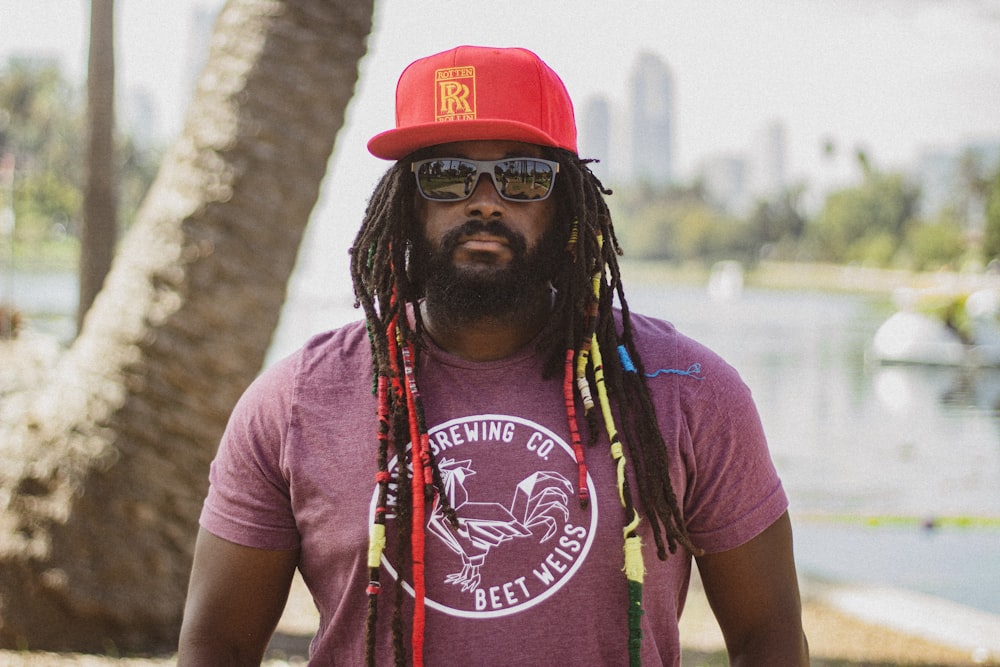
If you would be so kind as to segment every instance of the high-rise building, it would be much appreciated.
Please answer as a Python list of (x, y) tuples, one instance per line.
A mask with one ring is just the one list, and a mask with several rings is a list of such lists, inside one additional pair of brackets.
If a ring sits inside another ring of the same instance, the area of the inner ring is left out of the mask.
[(671, 73), (666, 64), (655, 54), (643, 51), (638, 57), (630, 81), (631, 101), (630, 105), (631, 125), (631, 174), (634, 179), (654, 185), (667, 185), (673, 180), (673, 82)]
[(772, 200), (781, 195), (787, 184), (786, 171), (786, 160), (787, 146), (785, 126), (780, 120), (772, 120), (766, 124), (758, 134), (752, 148), (752, 180), (751, 189), (754, 197), (766, 200)]
[(583, 105), (579, 141), (579, 153), (581, 157), (599, 160), (599, 163), (590, 165), (593, 172), (603, 181), (607, 181), (611, 174), (611, 115), (610, 104), (607, 98), (603, 96), (595, 96), (587, 99)]

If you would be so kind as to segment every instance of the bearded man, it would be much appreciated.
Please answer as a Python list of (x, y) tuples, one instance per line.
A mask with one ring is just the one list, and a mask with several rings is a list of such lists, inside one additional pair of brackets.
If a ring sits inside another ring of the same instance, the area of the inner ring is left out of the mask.
[(396, 88), (396, 126), (368, 143), (373, 155), (394, 161), (373, 195), (352, 251), (351, 270), (364, 321), (321, 335), (263, 373), (236, 406), (214, 464), (197, 543), (179, 655), (181, 665), (257, 664), (261, 660), (298, 567), (320, 611), (320, 625), (310, 649), (313, 664), (680, 665), (679, 620), (695, 560), (734, 665), (807, 665), (786, 495), (776, 474), (749, 390), (725, 361), (665, 322), (629, 312), (616, 258), (620, 252), (602, 186), (578, 154), (572, 103), (560, 78), (530, 50), (463, 46), (416, 61), (403, 72)]

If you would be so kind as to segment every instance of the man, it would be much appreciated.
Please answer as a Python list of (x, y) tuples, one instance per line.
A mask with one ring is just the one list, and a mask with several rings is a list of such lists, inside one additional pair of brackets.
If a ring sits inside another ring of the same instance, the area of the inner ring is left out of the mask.
[(383, 664), (516, 665), (680, 664), (677, 619), (683, 607), (694, 555), (734, 664), (792, 665), (807, 664), (786, 499), (774, 470), (749, 392), (728, 364), (666, 323), (629, 313), (619, 278), (616, 240), (601, 185), (578, 156), (572, 103), (558, 75), (527, 50), (462, 47), (412, 63), (397, 86), (397, 126), (369, 141), (372, 154), (395, 161), (373, 196), (352, 252), (352, 275), (366, 321), (317, 337), (296, 354), (267, 370), (247, 392), (234, 412), (213, 467), (193, 567), (179, 655), (181, 665), (257, 664), (284, 606), (293, 571), (298, 567), (320, 610), (320, 626), (310, 650), (314, 664)]

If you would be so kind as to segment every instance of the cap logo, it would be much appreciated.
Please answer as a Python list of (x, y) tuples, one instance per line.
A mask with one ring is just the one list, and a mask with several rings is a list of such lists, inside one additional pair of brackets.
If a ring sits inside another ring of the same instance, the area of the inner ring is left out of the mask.
[(476, 115), (475, 66), (463, 66), (435, 70), (435, 121), (474, 120)]

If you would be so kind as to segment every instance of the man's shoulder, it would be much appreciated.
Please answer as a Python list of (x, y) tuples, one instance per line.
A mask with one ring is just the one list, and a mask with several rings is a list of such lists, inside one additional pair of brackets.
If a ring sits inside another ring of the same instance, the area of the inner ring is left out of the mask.
[(350, 323), (335, 329), (314, 335), (295, 351), (274, 363), (261, 374), (261, 378), (264, 382), (296, 385), (326, 376), (337, 375), (343, 377), (352, 375), (362, 368), (365, 373), (370, 373), (370, 348), (364, 322)]
[(334, 329), (312, 336), (297, 353), (305, 360), (320, 360), (331, 356), (351, 358), (362, 352), (367, 355), (370, 351), (369, 339), (364, 321), (355, 321)]
[(630, 313), (633, 337), (643, 359), (647, 377), (654, 378), (663, 375), (681, 376), (697, 379), (704, 379), (709, 376), (719, 379), (730, 380), (734, 372), (731, 366), (711, 348), (678, 330), (676, 326), (667, 320), (636, 313)]

